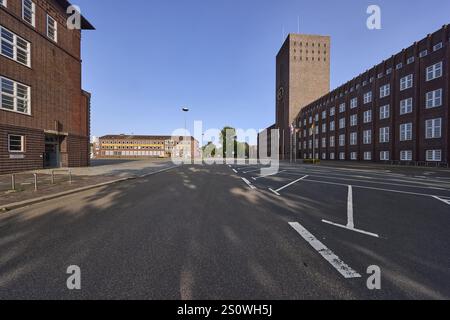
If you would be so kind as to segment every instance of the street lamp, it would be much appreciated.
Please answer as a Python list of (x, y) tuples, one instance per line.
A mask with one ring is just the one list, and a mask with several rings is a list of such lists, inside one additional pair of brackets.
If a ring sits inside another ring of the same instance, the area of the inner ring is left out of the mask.
[(181, 109), (184, 114), (185, 128), (185, 134), (183, 144), (183, 157), (187, 157), (186, 156), (184, 153), (186, 147), (187, 133), (187, 119), (186, 115), (190, 110), (188, 109), (190, 108), (184, 107)]

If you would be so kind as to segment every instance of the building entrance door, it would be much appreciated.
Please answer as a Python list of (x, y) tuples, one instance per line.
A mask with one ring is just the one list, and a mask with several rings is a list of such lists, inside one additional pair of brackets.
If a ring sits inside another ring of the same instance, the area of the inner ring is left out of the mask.
[(45, 140), (45, 149), (44, 164), (45, 168), (55, 168), (60, 166), (60, 146), (59, 137), (55, 135), (46, 135)]

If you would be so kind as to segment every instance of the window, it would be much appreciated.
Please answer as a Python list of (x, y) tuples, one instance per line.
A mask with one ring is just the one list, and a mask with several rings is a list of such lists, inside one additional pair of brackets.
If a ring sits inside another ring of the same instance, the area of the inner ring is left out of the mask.
[(48, 37), (55, 42), (57, 42), (57, 22), (49, 15), (47, 15), (47, 37)]
[(328, 112), (324, 111), (322, 113), (322, 118), (323, 120), (326, 119), (327, 115), (327, 113)]
[(413, 85), (413, 75), (411, 74), (409, 75), (404, 77), (400, 79), (400, 90), (402, 91), (411, 88)]
[(334, 131), (335, 129), (335, 121), (331, 121), (330, 124), (330, 131)]
[(424, 50), (420, 52), (419, 57), (422, 58), (428, 55), (428, 51), (426, 50)]
[(407, 59), (407, 64), (410, 64), (415, 62), (415, 57), (413, 56)]
[(322, 160), (326, 160), (326, 153), (322, 153)]
[(401, 124), (400, 127), (400, 141), (408, 141), (412, 140), (412, 123), (407, 123), (405, 124)]
[(322, 148), (326, 148), (327, 146), (326, 142), (326, 138), (322, 138)]
[(385, 128), (380, 128), (380, 143), (388, 143), (390, 140), (390, 128), (388, 127), (383, 127)]
[(384, 151), (380, 152), (380, 160), (382, 161), (386, 161), (390, 160), (390, 152), (388, 151)]
[(313, 121), (313, 117), (311, 115), (309, 118), (309, 122), (311, 125)]
[(22, 0), (22, 16), (23, 20), (27, 22), (33, 26), (35, 26), (35, 5), (33, 1), (29, 0)]
[(364, 94), (364, 104), (368, 104), (368, 103), (372, 102), (372, 93), (371, 91)]
[(368, 161), (372, 160), (372, 153), (370, 152), (364, 152), (364, 160)]
[(390, 117), (390, 105), (387, 105), (380, 107), (380, 120), (387, 119)]
[(15, 61), (30, 67), (30, 43), (19, 37), (13, 33), (6, 29), (0, 26), (0, 36), (1, 54)]
[(433, 46), (433, 51), (437, 51), (443, 48), (443, 43), (441, 42)]
[(381, 87), (380, 88), (380, 98), (382, 98), (386, 97), (390, 95), (390, 84), (387, 84)]
[(396, 65), (396, 69), (398, 70), (402, 68), (403, 67), (403, 63), (400, 63)]
[(315, 121), (318, 122), (319, 120), (319, 114), (316, 114), (315, 117)]
[(343, 152), (342, 151), (339, 155), (339, 159), (341, 160), (345, 160), (345, 153)]
[(379, 73), (377, 77), (379, 78), (377, 79), (381, 79), (384, 75), (383, 73)]
[(434, 119), (426, 120), (426, 139), (430, 139), (441, 138), (442, 120), (441, 118), (438, 118)]
[(351, 115), (350, 120), (350, 126), (356, 126), (357, 124), (357, 114), (353, 114), (355, 115)]
[(322, 133), (326, 133), (327, 131), (327, 125), (326, 124), (322, 124)]
[(330, 153), (330, 160), (335, 160), (335, 153)]
[(0, 0), (0, 6), (2, 6), (6, 7), (7, 5), (7, 0)]
[(351, 152), (350, 156), (351, 160), (357, 160), (357, 152)]
[(356, 132), (352, 132), (351, 134), (350, 132), (350, 145), (355, 146), (353, 145), (357, 145), (357, 134)]
[(335, 116), (335, 107), (332, 107), (330, 110), (330, 117), (333, 116)]
[(365, 111), (364, 114), (364, 123), (368, 123), (372, 122), (372, 110), (367, 110), (369, 111)]
[(12, 111), (27, 114), (31, 114), (30, 109), (30, 89), (29, 87), (19, 83), (3, 77), (0, 77), (0, 86), (1, 100), (0, 109)]
[(8, 136), (8, 151), (12, 153), (19, 153), (24, 152), (24, 136), (20, 135), (15, 135), (11, 134), (9, 135)]
[(391, 74), (393, 70), (391, 69), (393, 68), (388, 68), (386, 72), (387, 75)]
[(329, 143), (329, 147), (335, 147), (335, 136), (331, 136), (329, 140), (330, 140)]
[(441, 62), (438, 63), (433, 65), (427, 68), (426, 69), (426, 81), (430, 81), (441, 77), (442, 75), (442, 71), (443, 63)]
[(442, 106), (442, 89), (437, 89), (439, 90), (432, 91), (427, 93), (426, 96), (426, 108), (428, 109)]
[(400, 115), (404, 115), (407, 114), (412, 113), (412, 103), (413, 99), (412, 98), (408, 98), (400, 101)]
[(339, 129), (344, 129), (346, 125), (346, 123), (345, 118), (341, 118), (339, 121)]
[(339, 136), (339, 146), (343, 147), (344, 145), (345, 147), (345, 134), (343, 134)]
[(345, 112), (346, 108), (346, 104), (345, 103), (341, 103), (343, 104), (340, 104), (339, 108), (339, 112), (341, 113)]
[(426, 160), (429, 161), (441, 161), (442, 153), (442, 151), (440, 150), (427, 150), (426, 153)]
[(400, 153), (400, 160), (403, 161), (412, 161), (412, 151), (410, 150), (402, 150)]
[(357, 108), (358, 104), (358, 102), (357, 98), (353, 98), (352, 100), (351, 98), (350, 104), (350, 108), (352, 109)]
[(364, 131), (363, 132), (363, 144), (367, 145), (372, 143), (372, 131), (370, 130), (366, 130)]

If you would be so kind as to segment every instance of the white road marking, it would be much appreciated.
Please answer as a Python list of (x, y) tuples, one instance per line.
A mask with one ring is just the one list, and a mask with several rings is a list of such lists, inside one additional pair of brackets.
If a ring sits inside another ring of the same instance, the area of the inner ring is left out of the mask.
[(250, 181), (245, 178), (242, 177), (241, 179), (252, 189), (254, 189), (252, 190), (256, 189), (256, 187), (252, 185)]
[(353, 200), (352, 187), (350, 184), (348, 187), (348, 195), (347, 208), (347, 212), (348, 220), (347, 227), (352, 229), (356, 226), (354, 226), (353, 207)]
[(238, 171), (234, 169), (232, 169), (234, 173), (238, 174)]
[(307, 175), (290, 183), (276, 190), (268, 189), (270, 190), (276, 194), (279, 195), (279, 192), (305, 179), (309, 176)]
[(351, 231), (363, 234), (374, 237), (379, 238), (380, 238), (378, 234), (373, 233), (369, 232), (354, 228), (350, 228), (347, 226), (346, 226), (328, 221), (326, 220), (322, 220), (322, 222), (328, 224), (345, 229)]
[(280, 194), (276, 191), (270, 188), (269, 189), (270, 191), (278, 196), (280, 196)]
[(432, 197), (448, 205), (450, 205), (450, 199), (446, 199), (436, 196), (434, 196)]
[(260, 168), (257, 169), (243, 172), (245, 174), (259, 171), (262, 169)]
[(281, 170), (283, 171), (274, 172), (276, 173), (260, 176), (256, 177), (252, 177), (252, 179), (256, 181), (256, 180), (272, 176), (278, 175), (278, 174), (287, 171), (285, 170)]
[(305, 240), (327, 261), (346, 279), (357, 278), (361, 278), (361, 275), (354, 270), (346, 264), (337, 256), (321, 242), (317, 239), (307, 230), (303, 226), (298, 223), (289, 223), (289, 225), (297, 231), (302, 237)]

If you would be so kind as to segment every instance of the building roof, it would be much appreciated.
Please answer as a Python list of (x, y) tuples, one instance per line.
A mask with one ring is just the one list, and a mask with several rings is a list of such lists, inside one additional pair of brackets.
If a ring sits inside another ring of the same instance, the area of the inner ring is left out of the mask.
[[(95, 27), (83, 16), (81, 16), (81, 28), (84, 30), (95, 30)], [(69, 1), (65, 0), (56, 0), (57, 3), (66, 11), (68, 7), (72, 5)]]

